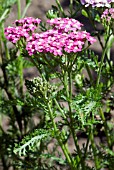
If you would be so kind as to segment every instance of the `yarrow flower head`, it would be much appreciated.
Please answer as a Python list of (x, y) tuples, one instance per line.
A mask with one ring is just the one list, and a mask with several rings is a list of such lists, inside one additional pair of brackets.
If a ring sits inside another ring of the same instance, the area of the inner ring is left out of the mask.
[(41, 20), (37, 18), (36, 19), (32, 17), (26, 17), (28, 18), (23, 18), (19, 20), (16, 20), (15, 22), (16, 26), (21, 26), (25, 29), (26, 29), (27, 32), (32, 31), (32, 32), (36, 29), (38, 24), (40, 24)]
[(80, 30), (83, 25), (84, 24), (82, 24), (78, 21), (74, 19), (64, 18), (53, 18), (55, 19), (47, 20), (47, 24), (48, 23), (54, 28), (60, 31), (68, 32), (69, 31), (73, 31)]
[(104, 19), (109, 22), (112, 20), (114, 20), (114, 8), (109, 8), (111, 9), (105, 9), (105, 10), (101, 16), (101, 19)]
[(25, 18), (18, 20), (15, 21), (16, 27), (9, 27), (5, 28), (5, 32), (6, 38), (10, 41), (15, 44), (16, 42), (17, 44), (18, 39), (19, 41), (21, 37), (25, 37), (25, 38), (29, 37), (29, 35), (30, 33), (35, 31), (37, 27), (37, 26), (41, 21), (41, 20), (37, 18), (37, 19), (30, 17), (26, 18)]
[(49, 53), (47, 52), (54, 54), (55, 56), (57, 55), (61, 56), (64, 52), (68, 53), (75, 52), (73, 53), (79, 52), (81, 51), (86, 40), (87, 40), (92, 44), (96, 41), (95, 38), (90, 36), (90, 34), (85, 31), (80, 31), (83, 24), (82, 24), (78, 21), (74, 19), (64, 18), (54, 18), (56, 19), (47, 20), (47, 21), (52, 27), (52, 29), (51, 29), (39, 34), (36, 33), (27, 39), (28, 41), (26, 48), (27, 52), (28, 50), (29, 55), (32, 55), (38, 52)]
[(25, 38), (29, 37), (29, 33), (25, 30), (27, 29), (24, 29), (20, 26), (16, 27), (9, 27), (5, 28), (5, 32), (6, 38), (10, 41), (15, 44), (16, 42), (17, 44), (18, 39), (19, 41), (21, 37), (27, 37)]
[(114, 3), (114, 0), (80, 0), (82, 5), (85, 5), (85, 7), (89, 7), (87, 6), (92, 5), (92, 7), (108, 7), (112, 6), (110, 5), (113, 1)]
[[(35, 33), (33, 30), (31, 34), (28, 33), (32, 30), (28, 30), (28, 27), (24, 27), (27, 22), (24, 22), (27, 20), (22, 21), (24, 20), (16, 21), (16, 22), (19, 26), (15, 28), (10, 28), (6, 29), (6, 35), (7, 39), (14, 43), (16, 43), (21, 36), (24, 36), (25, 33), (27, 33), (26, 38), (26, 50), (28, 51), (29, 55), (31, 55), (39, 53), (50, 53), (56, 56), (58, 55), (60, 56), (64, 54), (65, 53), (74, 53), (82, 51), (82, 49), (84, 45), (86, 40), (91, 44), (92, 44), (96, 41), (95, 38), (90, 35), (91, 34), (85, 31), (81, 31), (81, 27), (84, 25), (80, 23), (80, 22), (74, 19), (66, 18), (54, 18), (56, 19), (47, 20), (47, 24), (48, 22), (52, 28), (44, 32), (40, 33)], [(31, 21), (33, 25), (37, 23), (33, 23), (30, 19), (29, 23), (31, 23)], [(23, 30), (19, 31), (19, 28)], [(15, 30), (18, 28), (18, 31)], [(25, 31), (24, 33), (22, 32)]]

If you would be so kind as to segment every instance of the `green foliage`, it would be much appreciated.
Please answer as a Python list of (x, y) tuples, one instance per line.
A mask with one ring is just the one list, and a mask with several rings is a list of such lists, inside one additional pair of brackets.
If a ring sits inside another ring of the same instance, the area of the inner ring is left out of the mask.
[(89, 17), (88, 16), (87, 12), (83, 9), (82, 11), (82, 15), (84, 15), (85, 17)]
[(98, 115), (98, 111), (101, 106), (101, 98), (103, 98), (99, 95), (99, 91), (95, 90), (97, 89), (89, 88), (91, 89), (86, 89), (86, 92), (83, 93), (76, 96), (73, 100), (73, 107), (75, 111), (74, 116), (74, 118), (76, 118), (81, 122), (81, 126), (83, 127), (88, 125), (95, 124), (96, 122), (96, 120), (94, 118), (95, 114)]
[(57, 7), (52, 5), (52, 9), (47, 12), (46, 17), (50, 19), (52, 18), (56, 18), (59, 17), (59, 12)]
[(0, 0), (0, 24), (2, 22), (7, 18), (10, 11), (10, 9), (15, 2), (16, 4), (16, 0)]
[(40, 146), (40, 142), (46, 138), (49, 137), (50, 133), (49, 131), (42, 129), (36, 129), (34, 132), (27, 136), (23, 138), (22, 142), (18, 145), (20, 146), (16, 145), (14, 151), (15, 154), (19, 153), (17, 154), (21, 155), (19, 156), (27, 154), (27, 150), (30, 150), (35, 151), (35, 147), (39, 147)]

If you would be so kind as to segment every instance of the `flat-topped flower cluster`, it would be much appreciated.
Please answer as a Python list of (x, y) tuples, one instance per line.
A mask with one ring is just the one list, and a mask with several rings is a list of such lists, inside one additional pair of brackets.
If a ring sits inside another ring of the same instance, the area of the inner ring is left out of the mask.
[(25, 18), (18, 20), (15, 21), (16, 27), (10, 27), (10, 26), (6, 28), (5, 27), (5, 32), (6, 38), (10, 41), (15, 44), (16, 42), (17, 44), (18, 39), (19, 41), (21, 37), (23, 37), (27, 38), (31, 35), (29, 34), (33, 32), (36, 30), (37, 26), (41, 21), (40, 19), (36, 18), (36, 19), (32, 17), (29, 17)]
[(104, 20), (111, 22), (109, 21), (114, 20), (114, 8), (109, 8), (111, 9), (105, 9), (105, 10), (102, 15), (101, 18), (102, 19), (106, 19)]
[(110, 7), (112, 2), (114, 2), (114, 0), (80, 0), (83, 6), (84, 4), (86, 8), (87, 7), (90, 5), (92, 5), (92, 7)]
[(73, 52), (74, 53), (82, 51), (82, 49), (84, 45), (86, 40), (91, 44), (92, 44), (96, 41), (95, 38), (90, 35), (91, 34), (85, 31), (81, 31), (81, 27), (84, 25), (80, 23), (80, 22), (74, 19), (70, 18), (57, 18), (49, 20), (47, 20), (47, 23), (50, 24), (51, 28), (50, 29), (46, 31), (41, 33), (37, 33), (35, 32), (36, 28), (36, 25), (40, 23), (40, 20), (38, 19), (35, 20), (35, 19), (25, 18), (27, 19), (16, 20), (15, 22), (17, 26), (18, 27), (9, 27), (5, 29), (6, 38), (10, 41), (14, 43), (15, 43), (22, 38), (20, 37), (25, 37), (26, 39), (26, 50), (28, 51), (29, 55), (32, 55), (38, 53), (38, 52), (43, 53), (50, 53), (56, 56), (58, 55), (60, 56), (64, 54), (62, 53), (69, 53)]

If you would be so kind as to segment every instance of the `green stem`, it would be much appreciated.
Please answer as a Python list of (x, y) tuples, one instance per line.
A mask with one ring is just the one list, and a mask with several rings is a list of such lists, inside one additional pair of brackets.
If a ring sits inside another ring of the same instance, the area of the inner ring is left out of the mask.
[(57, 100), (56, 99), (55, 97), (54, 100), (54, 101), (58, 109), (62, 115), (65, 120), (67, 120), (66, 116), (65, 116), (64, 112), (61, 108)]
[[(15, 117), (18, 124), (21, 135), (22, 133), (22, 123), (20, 115), (20, 112), (18, 110), (16, 105), (12, 105), (13, 112), (11, 112), (10, 117), (11, 115), (11, 119), (14, 121), (11, 122), (14, 129), (16, 128), (15, 123), (14, 125), (15, 119)], [(12, 93), (11, 93), (8, 88), (9, 86), (9, 82), (8, 77), (5, 66), (6, 65), (2, 65), (1, 69), (2, 67), (2, 69), (4, 80), (4, 85), (3, 89), (4, 89), (8, 97), (9, 102), (10, 101), (14, 101), (14, 97)]]
[(17, 0), (17, 4), (18, 12), (18, 19), (22, 18), (21, 17), (21, 0)]
[(19, 57), (18, 58), (19, 64), (19, 68), (20, 82), (20, 93), (22, 96), (23, 92), (23, 59), (21, 55), (21, 52)]
[[(109, 66), (111, 68), (110, 60), (110, 56), (111, 48), (113, 44), (114, 40), (114, 35), (113, 35), (111, 30), (109, 28), (108, 34), (107, 32), (108, 36), (110, 34), (110, 35), (107, 45), (107, 50), (106, 59)], [(111, 32), (112, 33), (110, 33), (110, 32)]]
[[(100, 82), (101, 73), (104, 60), (104, 59), (107, 49), (105, 44), (104, 50), (103, 48), (103, 52), (101, 58), (100, 66), (97, 79), (96, 84), (96, 86), (97, 88)], [(106, 42), (106, 44), (107, 44), (107, 43)]]
[[(21, 51), (20, 49), (19, 63), (19, 67), (20, 81), (20, 94), (23, 94), (23, 59), (21, 55)], [(17, 0), (18, 16), (18, 21), (21, 17), (21, 0)]]
[(2, 40), (4, 45), (6, 57), (9, 61), (10, 60), (9, 49), (8, 51), (7, 43), (4, 33), (4, 24), (3, 22), (1, 27), (2, 29)]
[(94, 140), (93, 129), (93, 125), (91, 125), (90, 130), (91, 134), (90, 132), (90, 139), (93, 152), (94, 159), (96, 170), (100, 170), (99, 160), (97, 155), (95, 141)]
[(28, 9), (31, 4), (31, 0), (28, 4), (27, 2), (26, 8), (25, 6), (22, 16), (22, 18), (24, 18), (26, 13)]
[(73, 12), (73, 0), (70, 0), (70, 12), (72, 18)]
[[(29, 57), (31, 58), (30, 59), (31, 61), (37, 69), (39, 72), (41, 76), (41, 70), (38, 66), (38, 65), (34, 59), (34, 55)], [(40, 64), (39, 63), (39, 65), (40, 65)]]
[(75, 170), (73, 168), (72, 162), (72, 159), (68, 150), (67, 146), (64, 144), (63, 143), (61, 137), (60, 139), (60, 134), (58, 134), (59, 132), (53, 117), (53, 113), (50, 105), (48, 101), (47, 107), (48, 106), (50, 117), (53, 125), (54, 131), (56, 135), (57, 140), (60, 146), (61, 147), (64, 154), (71, 168), (71, 170)]
[(107, 123), (103, 112), (101, 107), (100, 109), (99, 112), (100, 110), (100, 115), (104, 124), (105, 132), (105, 133), (107, 140), (108, 146), (111, 150), (112, 148), (112, 146), (110, 136), (108, 129)]
[(64, 18), (66, 16), (62, 7), (59, 1), (60, 0), (56, 0), (56, 3), (60, 11)]
[(79, 156), (77, 156), (77, 164), (81, 163), (83, 170), (85, 170), (85, 165), (84, 160), (83, 160), (81, 151), (79, 146), (77, 137), (75, 131), (73, 123), (74, 124), (72, 113), (72, 70), (69, 70), (68, 72), (69, 82), (69, 86), (68, 84), (69, 88), (69, 99), (68, 103), (69, 107), (69, 115), (71, 123), (70, 121), (70, 127), (72, 135), (74, 140), (75, 146), (77, 150), (77, 152)]
[(89, 131), (89, 135), (87, 136), (87, 140), (85, 148), (84, 157), (85, 160), (86, 158), (87, 152), (90, 140), (90, 137), (91, 131)]
[(72, 61), (68, 61), (68, 59), (66, 55), (65, 58), (65, 65), (67, 69), (67, 70), (64, 71), (63, 69), (64, 86), (66, 90), (66, 94), (68, 102), (69, 110), (69, 114), (70, 122), (69, 126), (72, 134), (76, 149), (77, 149), (77, 158), (76, 156), (77, 165), (79, 165), (81, 163), (83, 170), (85, 170), (85, 164), (83, 160), (82, 155), (78, 142), (78, 140), (75, 133), (74, 123), (73, 119), (72, 110), (72, 69), (71, 64), (72, 66)]
[[(100, 33), (98, 32), (97, 29), (95, 22), (92, 17), (88, 10), (87, 11), (89, 18), (90, 21), (92, 25), (96, 32), (97, 31), (98, 33), (97, 32), (97, 37), (98, 39), (100, 44), (103, 51), (101, 58), (100, 68), (99, 71), (97, 80), (96, 87), (98, 87), (100, 80), (101, 72), (103, 64), (104, 58), (107, 52), (107, 48), (108, 42), (110, 35), (110, 28), (107, 29), (107, 33), (105, 34), (107, 34), (107, 38), (105, 43), (105, 47), (103, 44), (100, 37)], [(86, 11), (86, 8), (85, 9)]]
[(103, 42), (102, 44), (100, 33), (97, 31), (97, 27), (95, 23), (95, 19), (94, 21), (90, 13), (89, 14), (89, 10), (86, 10), (86, 7), (85, 9), (89, 17), (88, 17), (90, 22), (97, 33), (97, 37), (99, 41), (100, 45), (102, 49), (104, 48), (103, 46)]
[(86, 64), (85, 66), (90, 79), (91, 84), (93, 81), (92, 75), (90, 69), (88, 65)]
[(7, 15), (10, 11), (9, 7), (8, 9), (4, 10), (3, 14), (2, 15), (1, 17), (0, 15), (0, 23), (4, 22), (4, 20), (7, 16)]
[(0, 39), (0, 65), (2, 65), (3, 61), (3, 60), (2, 53), (3, 55), (2, 48), (2, 41)]

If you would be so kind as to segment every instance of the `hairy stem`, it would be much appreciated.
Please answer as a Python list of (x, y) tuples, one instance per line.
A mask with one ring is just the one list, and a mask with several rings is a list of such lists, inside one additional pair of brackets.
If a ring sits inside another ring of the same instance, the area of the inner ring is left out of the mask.
[(85, 170), (85, 164), (83, 160), (81, 151), (79, 146), (78, 141), (75, 130), (74, 125), (73, 115), (72, 108), (72, 69), (71, 64), (72, 66), (72, 61), (68, 60), (67, 56), (65, 56), (65, 65), (67, 69), (68, 70), (63, 70), (64, 88), (65, 86), (67, 99), (68, 103), (69, 111), (69, 116), (70, 120), (69, 127), (71, 131), (71, 133), (73, 137), (74, 143), (77, 150), (77, 154), (78, 154), (76, 158), (77, 164), (78, 166), (80, 163), (83, 169), (84, 170)]
[(53, 112), (51, 108), (50, 103), (47, 104), (49, 111), (50, 117), (53, 125), (54, 131), (56, 135), (56, 138), (65, 156), (71, 168), (71, 170), (75, 170), (73, 168), (72, 162), (72, 159), (68, 150), (67, 146), (64, 144), (63, 143), (61, 138), (57, 127), (53, 117)]

